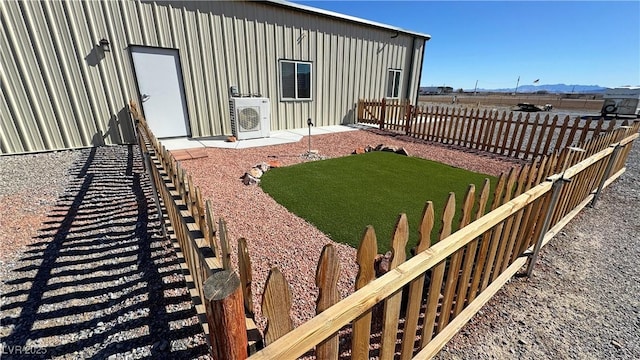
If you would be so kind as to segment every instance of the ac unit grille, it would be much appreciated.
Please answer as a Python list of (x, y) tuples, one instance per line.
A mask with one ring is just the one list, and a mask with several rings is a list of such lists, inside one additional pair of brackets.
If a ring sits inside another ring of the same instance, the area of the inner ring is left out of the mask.
[(260, 111), (259, 107), (244, 107), (239, 109), (238, 110), (238, 116), (237, 121), (241, 131), (252, 131), (260, 129)]

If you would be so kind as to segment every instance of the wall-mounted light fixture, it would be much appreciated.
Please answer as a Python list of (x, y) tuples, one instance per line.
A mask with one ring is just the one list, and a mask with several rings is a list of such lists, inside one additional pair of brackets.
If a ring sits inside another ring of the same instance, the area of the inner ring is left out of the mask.
[(303, 40), (306, 36), (307, 35), (306, 33), (302, 33), (298, 38), (296, 42), (298, 43), (296, 44), (301, 44)]
[(104, 39), (99, 40), (98, 45), (99, 48), (103, 50), (101, 51), (108, 52), (110, 51), (110, 43), (107, 39), (103, 38)]

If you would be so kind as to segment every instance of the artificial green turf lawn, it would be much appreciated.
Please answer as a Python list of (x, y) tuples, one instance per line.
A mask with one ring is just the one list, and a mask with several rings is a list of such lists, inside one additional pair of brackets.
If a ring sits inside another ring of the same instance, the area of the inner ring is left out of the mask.
[[(379, 254), (388, 251), (394, 226), (399, 213), (407, 213), (410, 230), (408, 250), (417, 243), (419, 223), (425, 203), (430, 199), (434, 204), (436, 223), (432, 235), (432, 240), (436, 239), (441, 223), (441, 216), (449, 191), (456, 194), (457, 209), (459, 210), (469, 184), (475, 184), (477, 198), (486, 177), (490, 179), (493, 188), (496, 178), (488, 175), (476, 173), (416, 157), (409, 157), (387, 152), (373, 152), (364, 154), (305, 163), (274, 169), (264, 174), (261, 181), (262, 189), (289, 210), (313, 224), (336, 242), (345, 243), (357, 248), (366, 225), (373, 225), (377, 235)], [(455, 229), (460, 217), (459, 211), (454, 218)]]

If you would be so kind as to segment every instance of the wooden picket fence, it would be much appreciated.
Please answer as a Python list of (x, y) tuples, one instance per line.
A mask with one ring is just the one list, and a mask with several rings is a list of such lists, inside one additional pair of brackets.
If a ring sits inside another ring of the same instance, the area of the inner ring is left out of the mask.
[[(526, 273), (530, 274), (540, 249), (589, 203), (595, 203), (600, 192), (623, 173), (626, 159), (640, 127), (639, 121), (580, 143), (577, 148), (566, 148), (549, 156), (540, 157), (531, 163), (500, 177), (494, 191), (493, 202), (488, 204), (490, 183), (486, 182), (477, 196), (475, 186), (470, 185), (456, 219), (455, 194), (449, 193), (436, 243), (431, 244), (431, 234), (434, 228), (434, 210), (432, 202), (426, 203), (420, 225), (420, 238), (415, 256), (406, 261), (405, 247), (408, 239), (408, 222), (404, 213), (398, 217), (391, 241), (393, 253), (389, 272), (379, 278), (375, 277), (374, 262), (377, 252), (377, 239), (373, 227), (366, 227), (356, 256), (360, 269), (356, 281), (356, 291), (339, 302), (336, 286), (340, 267), (331, 244), (324, 247), (317, 269), (316, 277), (319, 294), (316, 316), (296, 329), (292, 329), (290, 314), (290, 290), (279, 269), (273, 268), (266, 283), (262, 305), (268, 324), (265, 336), (267, 346), (249, 359), (295, 359), (301, 356), (323, 359), (337, 359), (341, 356), (356, 359), (375, 357), (382, 359), (427, 359), (436, 354), (447, 342), (498, 290), (528, 262)], [(459, 231), (451, 233), (454, 221), (459, 223)]]
[[(216, 221), (213, 215), (211, 201), (203, 201), (200, 190), (171, 154), (153, 135), (135, 103), (130, 102), (130, 112), (136, 124), (136, 137), (145, 161), (145, 167), (151, 179), (156, 196), (155, 200), (163, 215), (163, 232), (173, 240), (178, 256), (188, 272), (186, 278), (187, 284), (192, 284), (190, 292), (205, 332), (212, 347), (212, 355), (217, 358), (242, 357), (262, 346), (261, 337), (251, 314), (244, 311), (241, 288), (237, 287), (237, 304), (228, 303), (227, 299), (216, 299), (220, 291), (235, 290), (217, 286), (215, 281), (228, 283), (241, 282), (231, 270), (229, 242), (224, 219), (220, 218)], [(220, 311), (229, 312), (229, 309), (236, 310), (231, 319), (220, 315)], [(242, 325), (227, 326), (229, 320)], [(240, 309), (232, 308), (239, 303)]]
[[(376, 278), (375, 261), (378, 250), (374, 227), (365, 228), (357, 254), (359, 269), (353, 293), (341, 301), (337, 287), (340, 270), (335, 248), (329, 244), (323, 249), (316, 272), (316, 283), (318, 287), (317, 316), (295, 329), (290, 315), (292, 294), (283, 274), (276, 266), (271, 270), (262, 293), (261, 310), (268, 323), (262, 336), (253, 322), (252, 268), (245, 238), (238, 239), (238, 277), (231, 268), (225, 220), (214, 221), (210, 201), (203, 202), (200, 192), (191, 179), (150, 131), (133, 103), (130, 110), (137, 121), (138, 139), (166, 219), (167, 234), (173, 238), (190, 274), (188, 281), (193, 282), (192, 296), (210, 339), (214, 359), (254, 359), (295, 359), (302, 356), (324, 359), (377, 357), (381, 359), (424, 359), (432, 356), (515, 274), (528, 262), (527, 273), (531, 271), (539, 250), (589, 203), (595, 203), (602, 189), (622, 174), (628, 154), (640, 128), (640, 122), (628, 123), (579, 142), (576, 147), (565, 147), (500, 176), (491, 198), (488, 179), (478, 191), (470, 184), (461, 208), (456, 210), (454, 193), (449, 194), (444, 209), (434, 209), (432, 202), (426, 202), (419, 228), (420, 237), (415, 256), (408, 260), (405, 251), (408, 238), (408, 218), (399, 214), (391, 241), (392, 255), (388, 273)], [(442, 211), (442, 224), (434, 224), (435, 211)], [(399, 114), (410, 104), (394, 103)], [(451, 233), (456, 224), (460, 230)]]
[(378, 125), (380, 129), (401, 133), (415, 138), (484, 151), (511, 157), (529, 160), (542, 155), (549, 155), (564, 148), (583, 142), (604, 132), (610, 132), (616, 127), (617, 121), (600, 119), (596, 121), (589, 119), (583, 120), (578, 117), (565, 116), (561, 121), (558, 116), (522, 114), (463, 108), (451, 108), (435, 106), (411, 106), (408, 101), (383, 100), (359, 100), (357, 110), (358, 122)]

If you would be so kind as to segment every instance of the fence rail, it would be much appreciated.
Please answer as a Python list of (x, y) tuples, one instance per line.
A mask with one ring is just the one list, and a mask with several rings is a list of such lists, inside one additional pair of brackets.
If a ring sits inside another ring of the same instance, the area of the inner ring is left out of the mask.
[[(136, 123), (136, 134), (138, 143), (145, 160), (145, 167), (152, 181), (156, 196), (156, 202), (164, 215), (163, 232), (173, 240), (178, 255), (189, 270), (185, 281), (192, 284), (191, 295), (202, 324), (211, 346), (212, 355), (217, 359), (227, 359), (246, 358), (249, 351), (254, 351), (261, 346), (261, 339), (251, 313), (245, 311), (242, 288), (236, 274), (231, 272), (228, 249), (229, 248), (225, 222), (221, 217), (216, 226), (210, 201), (203, 202), (199, 188), (194, 185), (192, 179), (151, 132), (135, 103), (130, 102), (130, 111)], [(237, 287), (229, 288), (229, 284), (236, 283)], [(219, 294), (226, 294), (222, 299)]]
[(618, 122), (614, 120), (596, 120), (565, 116), (562, 120), (558, 116), (522, 114), (463, 108), (451, 108), (436, 106), (414, 106), (405, 101), (381, 99), (383, 100), (359, 100), (357, 110), (358, 122), (377, 125), (382, 129), (402, 133), (415, 138), (490, 152), (501, 155), (529, 160), (539, 156), (548, 155), (565, 148), (582, 142), (614, 129)]
[[(363, 235), (357, 257), (360, 271), (356, 280), (356, 291), (343, 300), (321, 311), (313, 318), (299, 327), (271, 339), (264, 349), (253, 355), (249, 359), (296, 359), (314, 349), (317, 359), (338, 359), (339, 352), (335, 345), (339, 336), (349, 336), (352, 358), (359, 359), (374, 356), (381, 358), (419, 359), (430, 358), (517, 272), (528, 262), (530, 271), (541, 248), (607, 185), (624, 173), (624, 164), (640, 126), (640, 121), (631, 126), (623, 127), (581, 143), (579, 148), (567, 148), (500, 176), (491, 205), (487, 202), (489, 187), (487, 182), (477, 196), (474, 186), (470, 185), (461, 209), (455, 209), (455, 194), (451, 193), (442, 212), (442, 226), (436, 243), (431, 245), (434, 211), (431, 201), (426, 203), (420, 227), (420, 237), (417, 254), (405, 262), (405, 248), (408, 225), (405, 214), (399, 216), (391, 242), (394, 254), (389, 272), (376, 279), (374, 275), (374, 260), (377, 250), (375, 230), (369, 226)], [(270, 325), (288, 317), (289, 307), (267, 314)], [(452, 226), (458, 212), (460, 229), (451, 235)], [(374, 332), (382, 334), (378, 345), (370, 344)], [(320, 294), (324, 294), (326, 284), (319, 283)], [(280, 289), (285, 292), (289, 285), (282, 283)], [(418, 327), (419, 317), (423, 317), (422, 328)], [(334, 344), (327, 353), (327, 343)], [(281, 272), (275, 268), (270, 276)], [(492, 209), (486, 214), (482, 214), (487, 207)]]
[[(294, 359), (301, 356), (335, 360), (346, 350), (355, 359), (378, 357), (382, 359), (422, 359), (431, 357), (518, 271), (528, 262), (527, 273), (531, 272), (540, 249), (588, 203), (595, 204), (602, 189), (622, 174), (628, 154), (640, 128), (640, 121), (615, 129), (597, 124), (592, 131), (589, 124), (549, 125), (511, 116), (493, 117), (471, 111), (452, 114), (439, 110), (429, 114), (445, 120), (433, 123), (433, 131), (417, 132), (436, 139), (447, 139), (491, 149), (510, 149), (509, 154), (518, 152), (499, 142), (482, 139), (505, 139), (498, 135), (530, 123), (534, 139), (526, 146), (536, 149), (554, 149), (551, 154), (536, 157), (529, 163), (500, 176), (491, 197), (488, 179), (478, 191), (470, 184), (459, 210), (455, 205), (456, 194), (450, 192), (444, 209), (434, 209), (432, 202), (426, 202), (419, 228), (420, 237), (415, 256), (407, 260), (405, 249), (408, 238), (408, 218), (403, 214), (398, 216), (391, 242), (392, 254), (387, 273), (376, 278), (378, 241), (373, 227), (366, 227), (355, 259), (360, 267), (353, 294), (340, 301), (336, 285), (340, 276), (339, 264), (333, 245), (328, 245), (323, 249), (316, 272), (316, 282), (319, 292), (315, 317), (294, 329), (290, 314), (292, 294), (283, 274), (276, 266), (271, 270), (262, 294), (261, 311), (267, 321), (262, 350), (248, 342), (246, 333), (258, 335), (254, 344), (261, 344), (260, 335), (252, 321), (253, 307), (251, 262), (246, 239), (238, 239), (238, 277), (231, 269), (225, 221), (220, 218), (216, 227), (209, 200), (204, 205), (199, 191), (186, 173), (150, 132), (144, 120), (132, 105), (142, 151), (150, 160), (150, 172), (167, 217), (167, 230), (176, 239), (193, 280), (196, 308), (206, 314), (213, 355), (215, 359), (244, 359), (251, 353), (250, 359)], [(364, 101), (357, 114), (394, 131), (411, 132), (417, 124), (411, 120), (420, 111), (405, 102), (383, 103), (397, 121), (385, 122), (387, 112), (364, 108)], [(537, 128), (559, 127), (563, 136), (573, 133), (577, 147), (567, 147), (571, 142), (560, 139), (564, 147), (559, 149), (551, 140), (534, 136)], [(211, 296), (211, 287), (224, 290), (222, 299)], [(442, 211), (442, 224), (434, 224), (435, 211)], [(472, 119), (475, 124), (462, 127), (464, 119)], [(431, 234), (436, 228), (441, 229), (435, 238)], [(225, 289), (225, 284), (232, 284), (231, 289)], [(456, 224), (459, 230), (451, 233)]]

